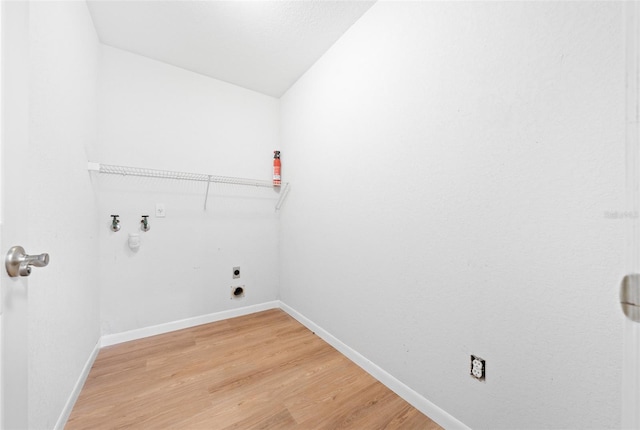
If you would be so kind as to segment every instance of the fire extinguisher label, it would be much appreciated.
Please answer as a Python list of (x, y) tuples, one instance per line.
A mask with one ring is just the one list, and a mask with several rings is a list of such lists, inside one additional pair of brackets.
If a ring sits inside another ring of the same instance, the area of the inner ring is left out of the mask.
[(279, 167), (275, 167), (274, 170), (273, 179), (274, 185), (280, 185), (281, 181), (280, 169)]

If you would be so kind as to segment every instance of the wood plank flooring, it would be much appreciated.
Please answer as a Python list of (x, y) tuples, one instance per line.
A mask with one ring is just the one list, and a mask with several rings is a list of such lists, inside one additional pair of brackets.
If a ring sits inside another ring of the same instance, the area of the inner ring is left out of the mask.
[(283, 311), (276, 309), (103, 348), (99, 353), (65, 428), (70, 429), (113, 429), (120, 428), (153, 429), (414, 429), (436, 430), (442, 428), (407, 403)]

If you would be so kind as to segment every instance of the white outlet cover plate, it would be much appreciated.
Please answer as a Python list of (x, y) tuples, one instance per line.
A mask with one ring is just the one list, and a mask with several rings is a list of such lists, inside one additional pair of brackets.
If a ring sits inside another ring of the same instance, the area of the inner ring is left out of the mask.
[(165, 211), (165, 205), (162, 203), (156, 203), (156, 206), (155, 215), (157, 218), (161, 218), (165, 217), (166, 212)]
[(484, 360), (478, 357), (471, 355), (471, 376), (479, 380), (483, 381), (485, 378), (485, 365), (486, 365)]

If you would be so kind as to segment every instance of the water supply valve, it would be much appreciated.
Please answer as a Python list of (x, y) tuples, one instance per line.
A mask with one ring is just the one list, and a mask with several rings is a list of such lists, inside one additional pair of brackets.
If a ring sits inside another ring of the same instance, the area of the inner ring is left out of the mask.
[(141, 226), (141, 230), (146, 232), (150, 230), (150, 226), (148, 220), (149, 215), (142, 215)]
[(121, 227), (120, 226), (120, 220), (118, 219), (119, 215), (111, 215), (112, 219), (112, 223), (111, 224), (110, 229), (115, 232), (119, 231)]

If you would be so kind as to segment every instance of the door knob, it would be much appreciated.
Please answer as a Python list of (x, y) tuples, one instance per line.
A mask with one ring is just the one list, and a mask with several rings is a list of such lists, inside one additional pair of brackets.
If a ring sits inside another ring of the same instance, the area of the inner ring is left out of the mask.
[(48, 265), (49, 261), (49, 254), (45, 253), (38, 255), (27, 255), (21, 246), (13, 246), (6, 255), (5, 263), (6, 269), (10, 277), (25, 276), (29, 276), (33, 266), (38, 267), (44, 267)]
[(628, 274), (623, 279), (621, 283), (620, 294), (620, 300), (623, 312), (629, 319), (636, 322), (640, 322), (640, 274)]

